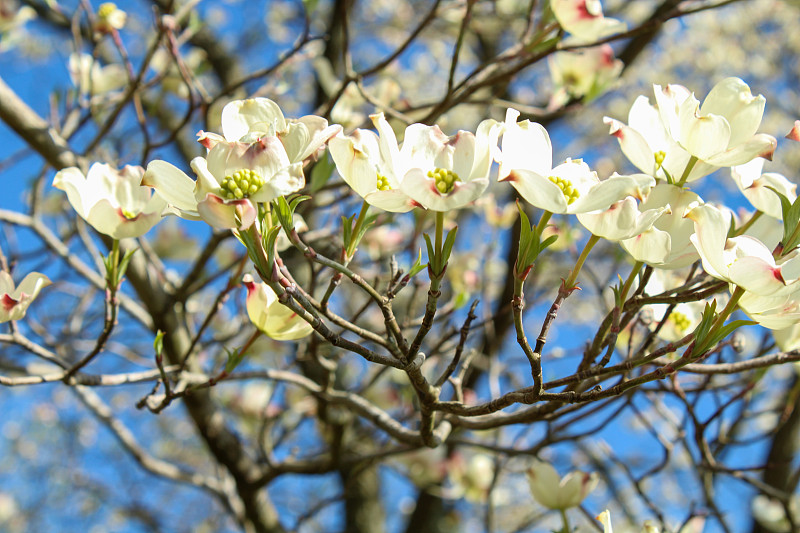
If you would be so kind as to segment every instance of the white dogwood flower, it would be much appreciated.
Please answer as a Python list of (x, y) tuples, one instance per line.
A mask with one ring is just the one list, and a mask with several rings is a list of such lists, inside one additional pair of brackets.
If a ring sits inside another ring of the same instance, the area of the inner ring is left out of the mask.
[(280, 303), (276, 294), (268, 285), (262, 282), (258, 283), (249, 275), (244, 275), (243, 282), (247, 290), (246, 306), (249, 318), (256, 327), (269, 337), (278, 340), (296, 340), (311, 334), (314, 328), (288, 307)]
[(144, 171), (140, 166), (125, 166), (120, 171), (107, 164), (94, 163), (86, 176), (77, 168), (71, 167), (58, 172), (53, 181), (53, 186), (66, 192), (68, 200), (78, 214), (98, 231), (117, 239), (137, 237), (146, 233), (161, 220), (163, 212), (167, 204), (160, 196), (156, 195), (150, 187), (141, 185)]
[(344, 181), (369, 204), (389, 212), (407, 212), (415, 206), (415, 202), (401, 189), (400, 184), (404, 177), (405, 171), (395, 134), (382, 113), (370, 116), (379, 134), (368, 130), (358, 129), (348, 136), (338, 135), (329, 141), (329, 149), (338, 171)]
[(16, 288), (12, 278), (6, 271), (0, 271), (0, 323), (15, 320), (19, 320), (23, 318), (29, 306), (43, 288), (51, 283), (48, 277), (37, 272), (29, 273)]
[(564, 510), (578, 506), (597, 485), (598, 479), (595, 473), (590, 474), (578, 471), (572, 471), (561, 479), (556, 471), (550, 464), (536, 460), (527, 472), (531, 490), (534, 499), (546, 508), (557, 510)]

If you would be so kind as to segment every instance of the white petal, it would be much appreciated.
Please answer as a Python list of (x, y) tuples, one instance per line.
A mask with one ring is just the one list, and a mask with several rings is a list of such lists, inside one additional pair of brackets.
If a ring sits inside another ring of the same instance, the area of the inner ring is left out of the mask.
[(97, 200), (96, 196), (91, 190), (86, 187), (86, 179), (82, 172), (76, 167), (69, 167), (58, 172), (54, 178), (53, 182), (53, 186), (65, 192), (70, 203), (75, 211), (84, 219), (88, 211)]
[[(217, 177), (209, 168), (209, 163), (214, 163), (220, 161), (219, 157), (211, 157), (221, 154), (225, 154), (229, 153), (226, 146), (222, 144), (218, 144), (209, 152), (208, 159), (201, 157), (196, 157), (189, 163), (198, 178), (195, 183), (194, 192), (195, 199), (198, 203), (204, 200), (208, 194), (217, 194), (221, 188)], [(223, 172), (219, 174), (219, 179), (224, 178), (227, 174)], [(214, 166), (219, 167), (219, 165)]]
[(728, 271), (729, 261), (724, 252), (726, 248), (727, 238), (731, 220), (729, 216), (718, 209), (707, 204), (696, 207), (686, 214), (686, 217), (694, 221), (695, 233), (691, 239), (703, 261), (703, 267), (709, 275), (729, 282)]
[(141, 184), (153, 187), (158, 195), (162, 197), (168, 204), (182, 211), (197, 214), (197, 202), (194, 195), (195, 181), (190, 178), (183, 172), (172, 164), (159, 160), (149, 162)]
[(636, 260), (644, 262), (652, 266), (660, 266), (667, 262), (670, 256), (671, 244), (671, 237), (669, 233), (656, 228), (652, 228), (639, 235), (630, 239), (620, 241), (621, 246)]
[(283, 131), (287, 126), (282, 112), (276, 103), (266, 98), (254, 98), (251, 99), (232, 101), (223, 108), (222, 115), (222, 128), (225, 138), (229, 141), (238, 141), (247, 134), (256, 131), (268, 135), (275, 135), (275, 131)]
[(519, 192), (522, 197), (532, 205), (539, 208), (553, 213), (562, 214), (566, 213), (568, 208), (567, 202), (561, 189), (547, 178), (536, 173), (525, 169), (519, 169), (511, 172), (506, 180)]
[(198, 203), (198, 213), (207, 224), (219, 229), (228, 229), (237, 228), (241, 230), (248, 228), (255, 220), (256, 214), (256, 210), (252, 203), (249, 199), (235, 200), (225, 200), (209, 192), (204, 200)]
[(727, 149), (731, 134), (730, 126), (724, 117), (716, 115), (700, 115), (699, 110), (699, 102), (691, 95), (681, 106), (679, 114), (680, 126), (680, 136), (677, 141), (691, 154), (699, 159), (706, 161), (711, 157), (721, 153)]
[(714, 114), (724, 117), (730, 125), (731, 130), (730, 147), (735, 146), (755, 135), (763, 116), (766, 100), (762, 95), (754, 98), (747, 84), (738, 78), (731, 77), (723, 80), (714, 86), (704, 101), (699, 111), (703, 114)]
[(390, 212), (404, 213), (409, 211), (417, 205), (405, 192), (400, 189), (393, 189), (391, 190), (376, 190), (365, 195), (364, 200), (369, 204), (380, 209)]
[[(374, 133), (363, 130), (356, 130), (352, 137), (338, 136), (329, 141), (329, 150), (340, 176), (358, 194), (363, 197), (377, 188), (377, 171), (370, 155), (364, 150), (373, 145), (375, 150), (379, 152), (377, 137)], [(374, 154), (379, 157), (379, 153)]]
[(443, 194), (436, 188), (435, 180), (427, 177), (421, 169), (415, 168), (408, 171), (401, 184), (401, 190), (412, 199), (427, 209), (435, 211), (444, 212), (459, 208), (477, 199), (488, 186), (488, 179), (475, 179), (471, 181), (454, 183), (453, 188), (449, 193)]
[(301, 189), (305, 184), (305, 180), (303, 172), (303, 162), (298, 162), (280, 170), (269, 179), (256, 194), (252, 195), (251, 200), (254, 202), (268, 202), (280, 196), (285, 196)]
[(609, 132), (612, 136), (616, 137), (625, 156), (641, 171), (651, 175), (655, 175), (657, 168), (655, 157), (655, 153), (646, 140), (639, 132), (617, 120), (605, 116), (603, 121), (611, 127)]
[(776, 139), (768, 134), (757, 134), (732, 148), (708, 158), (706, 162), (712, 165), (721, 167), (725, 167), (743, 164), (757, 157), (765, 158), (771, 160), (777, 145)]
[(640, 182), (635, 176), (618, 176), (618, 175), (599, 182), (594, 185), (586, 192), (582, 192), (580, 197), (572, 204), (568, 208), (568, 213), (579, 213), (606, 209), (612, 204), (631, 194), (637, 193), (640, 187)]
[(629, 239), (638, 235), (649, 229), (653, 224), (669, 207), (664, 207), (640, 212), (639, 208), (635, 199), (630, 196), (613, 204), (606, 210), (586, 213), (577, 215), (578, 219), (582, 225), (595, 235), (614, 241)]
[(513, 169), (522, 169), (532, 171), (542, 175), (549, 173), (552, 167), (552, 146), (548, 133), (542, 125), (526, 120), (518, 123), (516, 120), (519, 115), (517, 110), (510, 108), (506, 112), (505, 127), (501, 144), (502, 148), (499, 157), (500, 168), (498, 176), (499, 181), (505, 179)]
[(531, 492), (535, 500), (544, 506), (550, 509), (559, 509), (559, 504), (558, 496), (559, 492), (560, 478), (557, 472), (550, 464), (539, 461), (535, 461), (527, 471)]
[(128, 219), (120, 207), (112, 206), (108, 200), (103, 199), (93, 206), (85, 220), (97, 230), (116, 239), (137, 237), (145, 234), (162, 219), (161, 213), (136, 213), (134, 218)]

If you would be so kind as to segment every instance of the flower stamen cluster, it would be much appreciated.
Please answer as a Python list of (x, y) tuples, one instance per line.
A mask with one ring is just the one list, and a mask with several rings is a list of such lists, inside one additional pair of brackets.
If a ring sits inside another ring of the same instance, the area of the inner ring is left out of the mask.
[(256, 193), (260, 190), (264, 183), (264, 179), (257, 173), (248, 169), (241, 169), (224, 178), (221, 183), (220, 196), (230, 200), (237, 199), (247, 198)]
[(98, 17), (103, 18), (101, 19), (106, 19), (113, 13), (117, 10), (117, 5), (111, 2), (107, 2), (100, 5), (97, 12)]
[(440, 168), (433, 169), (435, 170), (428, 171), (427, 176), (435, 180), (435, 185), (438, 191), (443, 194), (447, 194), (452, 191), (453, 188), (456, 181), (461, 181), (458, 175), (454, 172), (452, 170)]
[(656, 165), (656, 170), (660, 169), (666, 157), (666, 153), (662, 150), (661, 150), (654, 152), (654, 157)]
[(381, 175), (380, 173), (376, 173), (377, 175), (376, 186), (377, 190), (382, 191), (392, 190), (392, 187), (388, 180), (386, 176)]
[(572, 204), (580, 197), (580, 193), (572, 184), (569, 180), (556, 176), (549, 176), (548, 180), (557, 185), (561, 190), (566, 200), (568, 205)]

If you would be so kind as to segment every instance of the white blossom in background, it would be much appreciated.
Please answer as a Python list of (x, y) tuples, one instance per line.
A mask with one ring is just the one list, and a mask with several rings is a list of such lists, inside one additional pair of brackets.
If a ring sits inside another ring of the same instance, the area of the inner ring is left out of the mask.
[(98, 231), (116, 239), (137, 237), (146, 233), (161, 220), (163, 212), (167, 206), (166, 202), (149, 187), (141, 185), (144, 171), (140, 166), (126, 166), (119, 170), (107, 164), (94, 163), (86, 176), (76, 167), (65, 168), (57, 173), (53, 181), (53, 186), (65, 192), (72, 207), (83, 219)]
[(509, 229), (515, 222), (519, 214), (517, 207), (513, 202), (507, 202), (503, 205), (498, 204), (496, 197), (492, 193), (481, 196), (475, 203), (475, 210), (483, 215), (486, 222), (490, 227), (500, 229)]
[(761, 158), (756, 158), (751, 161), (742, 165), (731, 167), (731, 174), (732, 178), (741, 192), (756, 209), (776, 219), (782, 219), (782, 211), (780, 199), (773, 189), (786, 196), (789, 201), (793, 203), (797, 197), (796, 191), (797, 185), (778, 173), (762, 173), (765, 160)]
[[(164, 48), (159, 48), (153, 55), (149, 65), (153, 70), (157, 76), (161, 78), (161, 86), (164, 90), (177, 96), (183, 99), (188, 99), (190, 96), (190, 90), (182, 76), (179, 68), (171, 54)], [(181, 58), (185, 67), (196, 77), (200, 77), (207, 58), (206, 52), (197, 47), (191, 47), (186, 52), (182, 52)]]
[(698, 160), (717, 167), (726, 167), (743, 164), (757, 157), (771, 158), (778, 142), (770, 135), (757, 133), (763, 114), (766, 101), (762, 95), (753, 96), (748, 85), (739, 78), (729, 77), (715, 85), (701, 104), (685, 87), (670, 85), (663, 89), (658, 85), (653, 85), (661, 119), (669, 135), (687, 151)]
[(487, 501), (487, 494), (494, 478), (495, 464), (491, 457), (485, 454), (474, 454), (467, 461), (462, 455), (457, 455), (450, 461), (448, 469), (453, 486), (453, 497), (462, 498), (472, 502), (481, 503)]
[(78, 88), (81, 93), (96, 96), (102, 95), (125, 86), (128, 81), (127, 75), (123, 66), (115, 63), (103, 66), (99, 61), (88, 54), (73, 53), (69, 55), (68, 66), (69, 73), (73, 84)]
[(665, 211), (654, 223), (652, 227), (636, 237), (619, 242), (623, 248), (635, 259), (657, 268), (675, 269), (690, 265), (699, 258), (697, 251), (689, 239), (694, 232), (694, 224), (683, 216), (686, 212), (703, 201), (696, 193), (670, 184), (662, 183), (653, 188), (638, 208), (644, 210), (657, 209), (669, 206), (669, 211)]
[(548, 59), (548, 65), (553, 82), (554, 90), (548, 105), (548, 109), (558, 109), (574, 98), (582, 98), (584, 103), (588, 102), (602, 94), (618, 79), (623, 67), (623, 63), (614, 57), (614, 52), (610, 45), (605, 45), (572, 51), (555, 52)]
[(590, 474), (578, 471), (573, 471), (561, 478), (553, 467), (548, 463), (536, 461), (527, 471), (531, 491), (535, 500), (548, 509), (559, 510), (565, 510), (580, 505), (585, 498), (596, 486), (599, 480), (595, 473)]
[(550, 0), (550, 7), (560, 26), (567, 32), (571, 34), (569, 44), (585, 44), (597, 41), (605, 37), (626, 31), (627, 27), (626, 23), (616, 19), (604, 17), (600, 0)]
[(574, 214), (607, 209), (614, 203), (630, 195), (640, 196), (652, 185), (653, 177), (640, 175), (626, 176), (615, 175), (601, 181), (584, 161), (568, 159), (553, 169), (552, 164), (552, 146), (547, 131), (539, 124), (528, 121), (517, 122), (519, 111), (508, 108), (506, 116), (500, 151), (497, 158), (500, 164), (499, 180), (509, 182), (525, 200), (536, 207), (558, 214)]
[(248, 316), (253, 324), (268, 337), (277, 340), (296, 340), (309, 335), (314, 330), (308, 323), (290, 309), (279, 302), (278, 297), (270, 287), (262, 282), (255, 282), (251, 275), (244, 275), (243, 282), (247, 290), (246, 305)]
[(389, 212), (407, 212), (417, 204), (401, 189), (401, 183), (405, 175), (406, 169), (394, 132), (382, 113), (370, 116), (379, 134), (368, 130), (358, 129), (346, 136), (341, 134), (329, 140), (329, 149), (338, 171), (344, 181), (369, 204)]
[[(658, 337), (667, 342), (674, 342), (681, 339), (694, 330), (700, 322), (705, 305), (705, 301), (679, 302), (673, 306), (670, 314), (666, 317), (666, 312), (670, 308), (670, 304), (660, 304), (645, 306), (644, 310), (651, 309), (653, 319), (649, 328), (654, 329), (660, 322), (665, 321), (658, 333)], [(645, 293), (650, 296), (655, 296), (680, 286), (686, 281), (686, 273), (655, 268), (645, 288)]]
[(500, 132), (500, 124), (490, 118), (479, 123), (476, 134), (466, 131), (460, 131), (452, 137), (445, 135), (438, 126), (429, 126), (417, 123), (407, 127), (399, 154), (400, 168), (404, 169), (404, 175), (400, 183), (400, 189), (415, 202), (425, 208), (433, 211), (444, 212), (460, 208), (474, 201), (485, 191), (489, 184), (489, 173), (497, 148), (497, 139)]
[(43, 274), (35, 272), (29, 273), (16, 287), (11, 276), (6, 271), (0, 271), (0, 323), (7, 322), (13, 320), (19, 320), (24, 317), (29, 306), (38, 295), (41, 289), (45, 287), (51, 283), (48, 277)]
[(36, 13), (34, 9), (27, 5), (21, 6), (17, 0), (0, 0), (0, 53), (10, 49), (24, 38), (25, 34), (23, 27), (28, 21), (36, 18)]
[(99, 5), (97, 12), (94, 27), (95, 31), (102, 34), (109, 33), (123, 29), (127, 20), (127, 13), (119, 8), (113, 2), (106, 2)]
[[(751, 503), (751, 508), (753, 516), (757, 523), (769, 530), (775, 533), (788, 533), (792, 531), (791, 524), (786, 515), (786, 511), (784, 505), (778, 501), (762, 494), (757, 494), (753, 499)], [(789, 507), (792, 517), (796, 521), (800, 515), (800, 497), (793, 495), (789, 503)]]

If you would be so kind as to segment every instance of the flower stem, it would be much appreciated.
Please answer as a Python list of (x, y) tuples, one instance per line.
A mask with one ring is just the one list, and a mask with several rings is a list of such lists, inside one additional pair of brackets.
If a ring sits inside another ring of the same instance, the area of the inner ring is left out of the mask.
[(119, 287), (119, 281), (118, 277), (119, 267), (119, 239), (113, 239), (112, 244), (112, 249), (110, 253), (109, 269), (107, 273), (107, 287), (112, 293), (115, 293)]
[(562, 532), (565, 533), (570, 533), (570, 528), (568, 519), (567, 514), (565, 509), (559, 509), (562, 519), (563, 523), (563, 527)]
[(763, 211), (757, 210), (747, 222), (735, 230), (733, 237), (734, 236), (738, 236), (744, 234), (747, 230), (751, 228), (754, 223), (763, 215)]
[(435, 253), (435, 261), (442, 269), (444, 265), (441, 265), (443, 240), (444, 222), (444, 212), (436, 211), (435, 236), (435, 245), (434, 249)]
[(634, 280), (637, 276), (644, 264), (642, 261), (637, 261), (634, 265), (632, 270), (625, 282), (622, 288), (620, 295), (620, 307), (624, 306), (626, 299)]
[(576, 279), (584, 264), (590, 252), (594, 246), (601, 239), (598, 236), (592, 235), (587, 242), (577, 261), (565, 283), (565, 287), (569, 289), (575, 286)]
[(691, 172), (698, 161), (698, 157), (692, 155), (680, 179), (680, 180), (677, 184), (678, 187), (683, 187), (685, 184)]

